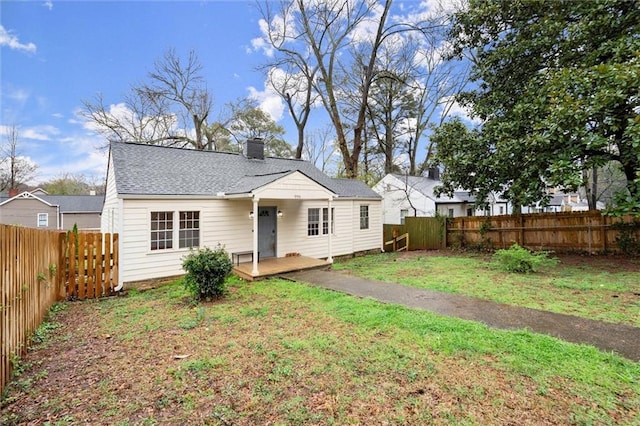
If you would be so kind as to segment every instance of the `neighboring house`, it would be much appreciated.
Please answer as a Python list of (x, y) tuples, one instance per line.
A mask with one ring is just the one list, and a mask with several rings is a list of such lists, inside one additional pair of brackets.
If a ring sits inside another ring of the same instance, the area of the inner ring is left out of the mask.
[[(553, 191), (550, 193), (551, 197), (547, 204), (543, 206), (541, 203), (535, 205), (522, 207), (522, 213), (572, 212), (585, 211), (589, 211), (588, 201), (582, 197), (579, 193), (565, 193), (557, 191)], [(605, 204), (601, 201), (597, 201), (597, 210), (602, 210), (605, 208)]]
[[(257, 139), (246, 142), (245, 154), (191, 150), (132, 143), (112, 143), (110, 149), (105, 200), (102, 217), (102, 232), (119, 232), (120, 278), (123, 283), (183, 275), (182, 260), (192, 247), (216, 247), (219, 243), (230, 253), (251, 251), (261, 259), (296, 254), (332, 261), (333, 257), (382, 248), (381, 198), (361, 181), (330, 178), (307, 161), (264, 157), (264, 144)], [(253, 274), (259, 273), (259, 259), (253, 255)]]
[(56, 196), (48, 195), (42, 189), (38, 189), (33, 192), (23, 192), (14, 196), (0, 196), (0, 223), (48, 229), (70, 230), (76, 225), (81, 230), (100, 230), (100, 217), (104, 196), (88, 195), (60, 195)]
[(445, 195), (434, 196), (434, 188), (441, 185), (441, 181), (435, 177), (409, 176), (397, 174), (388, 174), (374, 186), (373, 190), (383, 197), (383, 222), (389, 224), (402, 224), (406, 216), (433, 216), (437, 214), (450, 217), (510, 214), (508, 202), (492, 196), (487, 209), (475, 209), (475, 198), (465, 191), (456, 191), (451, 198)]

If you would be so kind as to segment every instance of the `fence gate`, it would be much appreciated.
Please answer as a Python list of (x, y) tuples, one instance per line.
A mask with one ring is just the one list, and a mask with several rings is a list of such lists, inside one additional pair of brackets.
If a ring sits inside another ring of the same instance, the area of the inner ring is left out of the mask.
[(383, 229), (384, 235), (384, 241), (390, 241), (395, 236), (409, 233), (409, 250), (434, 250), (446, 248), (446, 224), (444, 218), (426, 217), (406, 217), (404, 225), (397, 225), (385, 224)]
[(63, 239), (64, 260), (65, 264), (63, 281), (66, 285), (66, 298), (71, 299), (81, 299), (96, 298), (111, 295), (118, 284), (118, 234), (85, 233), (81, 232), (77, 233), (69, 232)]

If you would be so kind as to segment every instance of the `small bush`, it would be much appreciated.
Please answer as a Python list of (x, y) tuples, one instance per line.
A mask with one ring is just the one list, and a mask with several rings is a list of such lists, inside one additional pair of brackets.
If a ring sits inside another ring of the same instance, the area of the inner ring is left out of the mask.
[(632, 222), (618, 222), (611, 225), (612, 228), (618, 230), (618, 234), (616, 237), (616, 244), (623, 254), (630, 255), (640, 255), (640, 241), (639, 237), (640, 233), (640, 221), (635, 220)]
[(183, 259), (182, 266), (186, 273), (184, 280), (185, 288), (192, 294), (195, 299), (203, 299), (218, 298), (223, 296), (225, 292), (225, 282), (232, 270), (232, 263), (226, 251), (222, 246), (218, 245), (217, 249), (204, 248), (193, 251)]
[(522, 247), (517, 244), (513, 244), (509, 249), (502, 249), (495, 252), (493, 256), (493, 262), (501, 269), (508, 272), (525, 273), (537, 272), (542, 268), (551, 267), (557, 265), (558, 259), (549, 257), (550, 252), (544, 251), (536, 252), (532, 252)]

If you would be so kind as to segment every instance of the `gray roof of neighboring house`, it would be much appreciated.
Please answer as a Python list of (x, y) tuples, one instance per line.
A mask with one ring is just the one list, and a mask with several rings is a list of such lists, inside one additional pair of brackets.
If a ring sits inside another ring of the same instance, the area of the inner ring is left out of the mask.
[[(54, 206), (59, 206), (60, 212), (65, 213), (101, 213), (104, 200), (104, 195), (33, 195), (36, 197)], [(0, 196), (0, 204), (15, 197)]]
[(246, 194), (293, 172), (298, 171), (341, 197), (366, 198), (379, 198), (381, 197), (362, 182), (356, 180), (332, 179), (308, 161), (267, 157), (263, 160), (248, 159), (241, 154), (211, 151), (200, 151), (133, 143), (111, 143), (111, 156), (113, 163), (117, 190), (118, 194), (143, 195), (215, 195), (219, 193), (232, 194)]
[(47, 202), (54, 205), (58, 205), (62, 213), (91, 213), (96, 212), (101, 213), (104, 200), (104, 195), (37, 195), (38, 197)]
[(437, 202), (444, 203), (454, 203), (475, 202), (475, 198), (471, 196), (467, 192), (457, 191), (453, 193), (453, 198), (443, 194), (437, 197), (434, 194), (434, 188), (440, 185), (441, 181), (432, 179), (432, 178), (420, 176), (409, 176), (394, 174), (396, 178), (407, 184), (408, 188), (412, 188)]
[[(444, 194), (437, 197), (434, 194), (434, 188), (442, 184), (441, 180), (436, 180), (428, 177), (420, 176), (409, 176), (397, 174), (393, 174), (394, 177), (407, 184), (408, 188), (413, 188), (438, 203), (446, 203), (450, 204), (459, 203), (473, 203), (477, 200), (467, 191), (454, 191), (452, 198)], [(497, 199), (496, 202), (506, 202), (503, 200)]]

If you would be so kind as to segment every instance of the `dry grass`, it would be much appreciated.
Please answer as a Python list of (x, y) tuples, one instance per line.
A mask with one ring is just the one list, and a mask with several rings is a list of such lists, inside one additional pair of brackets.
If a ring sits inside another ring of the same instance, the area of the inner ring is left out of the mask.
[(71, 303), (53, 318), (58, 326), (39, 348), (32, 350), (18, 368), (21, 373), (11, 385), (2, 406), (1, 424), (209, 424), (232, 425), (301, 424), (480, 424), (525, 425), (587, 423), (633, 424), (638, 421), (640, 365), (587, 348), (524, 332), (493, 331), (476, 324), (362, 300), (285, 281), (273, 280), (251, 284), (235, 281), (228, 299), (192, 307), (179, 283), (154, 290), (106, 300)]

